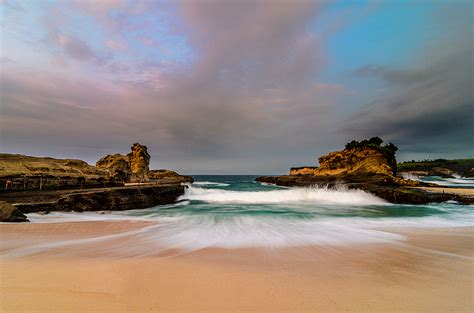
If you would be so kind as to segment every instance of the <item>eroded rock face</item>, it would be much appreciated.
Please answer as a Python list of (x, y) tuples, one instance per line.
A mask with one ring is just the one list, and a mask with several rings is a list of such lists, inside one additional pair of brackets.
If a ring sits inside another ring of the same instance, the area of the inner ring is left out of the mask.
[(314, 175), (317, 168), (318, 167), (294, 167), (290, 169), (289, 175)]
[(97, 168), (81, 160), (71, 159), (58, 159), (47, 157), (37, 157), (15, 154), (0, 154), (0, 181), (2, 190), (11, 189), (22, 189), (26, 190), (33, 189), (53, 189), (72, 188), (93, 185), (101, 185), (109, 179), (108, 172)]
[(26, 215), (25, 215), (18, 209), (12, 205), (6, 202), (2, 201), (0, 201), (0, 222), (28, 222)]
[(191, 183), (195, 180), (190, 176), (181, 175), (174, 171), (164, 169), (160, 169), (158, 170), (150, 170), (149, 173), (149, 179), (152, 180), (162, 181), (165, 182), (169, 181), (176, 182)]
[(317, 176), (336, 175), (342, 175), (356, 173), (369, 173), (390, 175), (394, 175), (395, 169), (391, 166), (383, 153), (377, 149), (369, 147), (361, 148), (346, 149), (339, 151), (332, 152), (319, 158), (320, 167), (307, 167), (291, 168), (289, 175), (313, 175)]
[(115, 154), (113, 155), (107, 155), (96, 162), (96, 167), (103, 170), (107, 171), (111, 177), (117, 181), (126, 182), (130, 181), (131, 175), (131, 171), (129, 159), (128, 155)]
[(375, 148), (366, 147), (361, 149), (346, 149), (329, 153), (328, 155), (322, 156), (319, 159), (320, 166), (315, 170), (315, 175), (333, 175), (357, 173), (358, 172), (379, 174), (394, 175), (396, 169), (391, 166), (383, 153)]
[(147, 151), (147, 147), (138, 143), (136, 143), (131, 147), (132, 151), (129, 155), (128, 153), (131, 173), (131, 182), (141, 181), (145, 181), (149, 180), (149, 166), (150, 156)]

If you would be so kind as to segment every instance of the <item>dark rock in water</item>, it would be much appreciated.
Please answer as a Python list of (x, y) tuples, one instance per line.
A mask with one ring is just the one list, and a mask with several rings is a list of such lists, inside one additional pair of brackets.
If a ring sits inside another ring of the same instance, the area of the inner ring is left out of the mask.
[(28, 222), (27, 216), (23, 214), (19, 209), (12, 205), (6, 202), (2, 201), (0, 201), (0, 222)]
[(175, 184), (170, 185), (142, 186), (107, 188), (70, 192), (65, 192), (45, 195), (32, 198), (27, 194), (23, 197), (20, 195), (11, 194), (8, 201), (14, 203), (15, 207), (24, 213), (28, 213), (44, 211), (114, 211), (140, 209), (148, 208), (153, 206), (174, 203), (178, 197), (184, 194), (186, 186)]

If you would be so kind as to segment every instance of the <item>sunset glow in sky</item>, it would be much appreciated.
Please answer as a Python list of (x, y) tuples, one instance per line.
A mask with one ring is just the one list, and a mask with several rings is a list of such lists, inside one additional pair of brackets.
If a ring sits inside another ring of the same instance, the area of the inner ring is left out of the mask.
[(350, 140), (378, 136), (399, 146), (398, 159), (450, 158), (473, 157), (473, 1), (382, 1), (258, 1), (242, 0), (220, 1), (192, 0), (185, 1), (119, 0), (76, 1), (0, 0), (1, 35), (0, 152), (67, 158), (81, 158), (93, 164), (104, 154), (127, 153), (132, 143), (137, 142), (147, 145), (152, 156), (151, 168), (168, 168), (191, 174), (210, 173), (272, 174), (285, 173), (291, 166), (314, 165), (318, 156), (343, 147)]

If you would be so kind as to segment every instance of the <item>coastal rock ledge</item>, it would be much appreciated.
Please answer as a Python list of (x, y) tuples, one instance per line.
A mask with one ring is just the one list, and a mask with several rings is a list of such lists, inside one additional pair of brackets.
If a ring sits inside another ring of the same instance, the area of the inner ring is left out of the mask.
[(275, 176), (262, 176), (255, 180), (259, 182), (291, 187), (309, 187), (314, 186), (335, 189), (339, 188), (363, 190), (392, 203), (403, 204), (424, 204), (437, 202), (454, 201), (463, 204), (474, 204), (473, 197), (445, 193), (443, 189), (439, 192), (429, 192), (417, 187), (441, 187), (435, 184), (428, 183), (396, 177), (397, 167), (395, 156), (397, 149), (392, 143), (382, 146), (383, 141), (377, 137), (369, 139), (361, 142), (354, 141), (346, 145), (344, 150), (332, 152), (319, 158), (320, 167), (314, 166), (291, 168), (289, 175)]
[(179, 196), (183, 195), (187, 187), (182, 183), (193, 183), (193, 178), (189, 176), (184, 176), (169, 170), (149, 170), (150, 157), (145, 146), (135, 142), (131, 148), (131, 153), (126, 155), (118, 154), (107, 155), (99, 160), (95, 167), (81, 160), (71, 159), (56, 159), (48, 157), (37, 157), (9, 154), (0, 154), (0, 181), (4, 185), (0, 189), (0, 222), (22, 222), (27, 220), (25, 213), (59, 211), (104, 211), (142, 209), (159, 205), (174, 203)]

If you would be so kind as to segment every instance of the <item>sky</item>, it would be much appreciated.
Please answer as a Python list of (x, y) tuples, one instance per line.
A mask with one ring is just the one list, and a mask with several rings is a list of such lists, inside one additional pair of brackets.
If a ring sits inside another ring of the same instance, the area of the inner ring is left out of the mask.
[(474, 157), (473, 36), (473, 2), (466, 0), (307, 1), (303, 0), (229, 0), (219, 1), (197, 0), (175, 1), (131, 0), (80, 0), (40, 1), (0, 0), (0, 152), (82, 159), (92, 164), (105, 154), (128, 153), (135, 142), (147, 145), (151, 157), (150, 168), (166, 168), (189, 174), (284, 174), (293, 166), (316, 165), (319, 156), (344, 147), (346, 142), (378, 136), (399, 146), (397, 160)]

